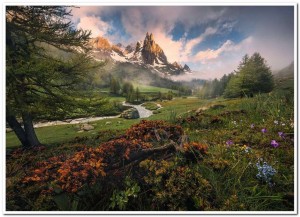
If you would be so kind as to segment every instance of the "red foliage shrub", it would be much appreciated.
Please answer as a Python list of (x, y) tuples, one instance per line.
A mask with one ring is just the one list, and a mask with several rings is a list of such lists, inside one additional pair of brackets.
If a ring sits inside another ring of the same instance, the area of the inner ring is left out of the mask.
[(192, 142), (190, 143), (185, 143), (183, 146), (184, 151), (187, 152), (195, 151), (205, 155), (207, 154), (208, 146), (200, 143)]
[(163, 121), (150, 121), (142, 120), (141, 122), (137, 124), (132, 126), (131, 128), (127, 130), (126, 134), (126, 138), (131, 139), (137, 139), (137, 138), (145, 142), (151, 142), (156, 141), (160, 139), (167, 139), (172, 140), (176, 142), (180, 139), (183, 133), (183, 131), (182, 126), (169, 124)]
[(34, 169), (29, 175), (23, 179), (23, 183), (36, 182), (50, 182), (53, 184), (60, 186), (61, 189), (68, 192), (76, 192), (85, 184), (89, 184), (93, 185), (98, 179), (105, 176), (110, 166), (130, 159), (131, 154), (138, 152), (144, 149), (148, 149), (152, 147), (151, 141), (154, 141), (157, 137), (166, 135), (168, 139), (179, 140), (179, 139), (183, 133), (182, 127), (168, 124), (162, 121), (141, 121), (141, 123), (131, 127), (122, 138), (115, 139), (101, 144), (95, 148), (90, 148), (84, 147), (84, 149), (76, 152), (71, 157), (60, 156), (49, 158), (48, 160), (38, 163), (38, 168)]

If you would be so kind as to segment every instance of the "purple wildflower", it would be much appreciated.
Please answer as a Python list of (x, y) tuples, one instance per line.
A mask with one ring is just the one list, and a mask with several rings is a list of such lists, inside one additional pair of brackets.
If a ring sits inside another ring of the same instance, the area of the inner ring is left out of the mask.
[(277, 148), (279, 145), (278, 141), (277, 143), (276, 140), (272, 140), (271, 143), (271, 145), (275, 148)]
[(267, 131), (266, 127), (265, 129), (264, 127), (261, 131), (262, 133), (266, 133)]
[(282, 138), (284, 139), (285, 138), (285, 134), (282, 132), (278, 132), (278, 135)]
[(252, 124), (249, 126), (253, 129), (255, 125), (253, 124)]
[(234, 144), (232, 140), (227, 140), (226, 142), (226, 146), (229, 147), (229, 146)]

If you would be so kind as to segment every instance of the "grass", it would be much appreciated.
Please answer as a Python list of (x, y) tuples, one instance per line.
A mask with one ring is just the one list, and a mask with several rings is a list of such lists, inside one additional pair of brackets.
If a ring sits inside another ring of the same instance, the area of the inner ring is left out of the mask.
[[(63, 143), (70, 141), (73, 137), (80, 137), (91, 136), (95, 134), (100, 131), (109, 129), (114, 130), (123, 130), (128, 129), (131, 125), (140, 121), (139, 119), (134, 120), (130, 120), (118, 118), (112, 119), (106, 119), (90, 123), (96, 128), (90, 131), (79, 133), (77, 132), (79, 131), (76, 127), (76, 125), (67, 125), (53, 126), (38, 128), (36, 130), (37, 135), (41, 143), (47, 145)], [(160, 109), (161, 113), (154, 115), (149, 118), (151, 120), (168, 120), (171, 114), (174, 110), (180, 115), (185, 114), (185, 111), (190, 110), (196, 109), (205, 102), (200, 102), (200, 100), (196, 98), (188, 98), (184, 99), (182, 98), (178, 98), (171, 101), (158, 102), (164, 107)], [(21, 146), (13, 131), (6, 134), (6, 148), (15, 148)], [(111, 101), (115, 100), (112, 96)], [(107, 122), (111, 122), (111, 124), (106, 124)], [(116, 98), (117, 100), (121, 98)]]
[(144, 105), (142, 106), (149, 110), (153, 110), (151, 111), (156, 110), (159, 108), (160, 108), (157, 104), (157, 103), (150, 102), (146, 102), (146, 103), (141, 104)]
[(148, 85), (134, 84), (133, 83), (135, 89), (136, 88), (138, 87), (140, 91), (140, 92), (147, 93), (152, 92), (150, 93), (157, 92), (166, 93), (170, 91), (174, 92), (172, 93), (177, 93), (177, 91), (175, 90), (170, 89), (166, 88), (152, 86)]
[[(79, 206), (74, 210), (108, 210), (111, 203), (118, 204), (120, 209), (131, 210), (194, 210), (217, 211), (280, 211), (293, 210), (294, 180), (294, 150), (293, 105), (284, 93), (276, 90), (271, 94), (258, 95), (252, 98), (201, 100), (197, 98), (175, 98), (170, 101), (163, 101), (147, 103), (148, 108), (155, 108), (156, 103), (162, 104), (161, 112), (153, 115), (147, 120), (162, 120), (176, 124), (181, 125), (187, 138), (185, 144), (189, 142), (207, 146), (207, 153), (198, 156), (196, 148), (188, 158), (183, 152), (178, 152), (172, 155), (156, 155), (144, 161), (144, 170), (134, 164), (128, 171), (117, 170), (113, 176), (109, 176), (84, 193), (78, 198), (67, 197), (71, 204), (79, 200)], [(37, 133), (42, 143), (48, 144), (49, 151), (38, 153), (37, 159), (44, 159), (49, 156), (77, 151), (78, 143), (74, 143), (74, 137), (79, 137), (80, 144), (92, 144), (97, 145), (110, 139), (114, 136), (122, 133), (140, 120), (128, 120), (116, 118), (93, 122), (95, 129), (91, 131), (79, 133), (75, 125), (68, 125), (38, 128)], [(25, 158), (17, 161), (9, 160), (9, 185), (8, 189), (9, 195), (8, 206), (12, 209), (18, 209), (18, 204), (25, 201), (14, 194), (14, 186), (22, 176), (22, 168), (18, 162), (23, 162)], [(31, 199), (25, 204), (28, 209), (46, 209), (50, 204), (53, 210), (57, 205), (53, 205), (51, 196), (39, 195), (37, 200)], [(271, 182), (257, 178), (258, 170), (256, 165), (261, 159), (277, 171), (271, 178)], [(7, 133), (7, 148), (17, 147), (18, 143), (13, 133)], [(20, 191), (25, 196), (34, 192), (34, 185), (29, 185)], [(271, 146), (271, 140), (276, 140), (280, 145), (276, 148)], [(281, 138), (277, 132), (284, 132), (287, 137)], [(265, 134), (260, 131), (264, 128), (268, 129)], [(233, 144), (226, 144), (230, 139)], [(101, 141), (94, 139), (98, 136)], [(107, 188), (105, 180), (109, 183)], [(92, 138), (88, 141), (85, 137)]]
[[(106, 119), (97, 121), (90, 123), (94, 126), (94, 130), (82, 132), (78, 133), (79, 129), (75, 127), (80, 125), (65, 125), (53, 126), (38, 128), (36, 130), (37, 135), (41, 143), (46, 145), (59, 144), (65, 143), (77, 137), (84, 137), (88, 136), (89, 137), (95, 135), (101, 131), (110, 130), (124, 130), (128, 128), (133, 124), (138, 122), (141, 120), (127, 120), (119, 118), (114, 118), (110, 119)], [(19, 142), (13, 131), (6, 134), (6, 148), (13, 148), (20, 147)]]

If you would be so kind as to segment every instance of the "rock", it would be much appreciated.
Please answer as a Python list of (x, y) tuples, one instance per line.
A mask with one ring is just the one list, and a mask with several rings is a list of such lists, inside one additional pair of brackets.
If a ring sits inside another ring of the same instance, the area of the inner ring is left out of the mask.
[(187, 72), (191, 72), (191, 70), (188, 65), (185, 64), (183, 68), (184, 71)]
[(88, 124), (84, 124), (82, 125), (81, 126), (81, 130), (85, 131), (89, 131), (94, 129), (94, 127), (92, 125)]
[(141, 52), (143, 59), (144, 63), (147, 64), (153, 65), (155, 61), (157, 64), (159, 61), (164, 63), (167, 64), (168, 64), (167, 58), (164, 53), (164, 52), (161, 47), (157, 44), (155, 43), (153, 34), (151, 32), (150, 36), (147, 31), (147, 33), (143, 44), (142, 54)]
[(129, 109), (123, 112), (120, 117), (127, 119), (136, 119), (140, 117), (139, 114), (138, 110), (136, 108), (133, 108)]

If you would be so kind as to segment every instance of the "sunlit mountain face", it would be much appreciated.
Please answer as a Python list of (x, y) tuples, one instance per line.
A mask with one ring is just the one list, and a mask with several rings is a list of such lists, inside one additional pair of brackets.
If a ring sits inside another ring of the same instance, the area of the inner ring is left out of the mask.
[[(192, 6), (83, 6), (72, 10), (72, 20), (76, 28), (90, 30), (94, 39), (94, 45), (99, 38), (104, 39), (100, 44), (111, 51), (107, 55), (116, 61), (126, 61), (147, 64), (152, 66), (158, 70), (164, 68), (163, 73), (173, 75), (184, 75), (183, 78), (219, 78), (225, 74), (231, 73), (237, 66), (243, 55), (258, 52), (265, 58), (272, 70), (281, 69), (293, 61), (294, 57), (294, 10), (292, 6), (230, 6), (226, 7)], [(149, 38), (146, 45), (147, 33)]]

